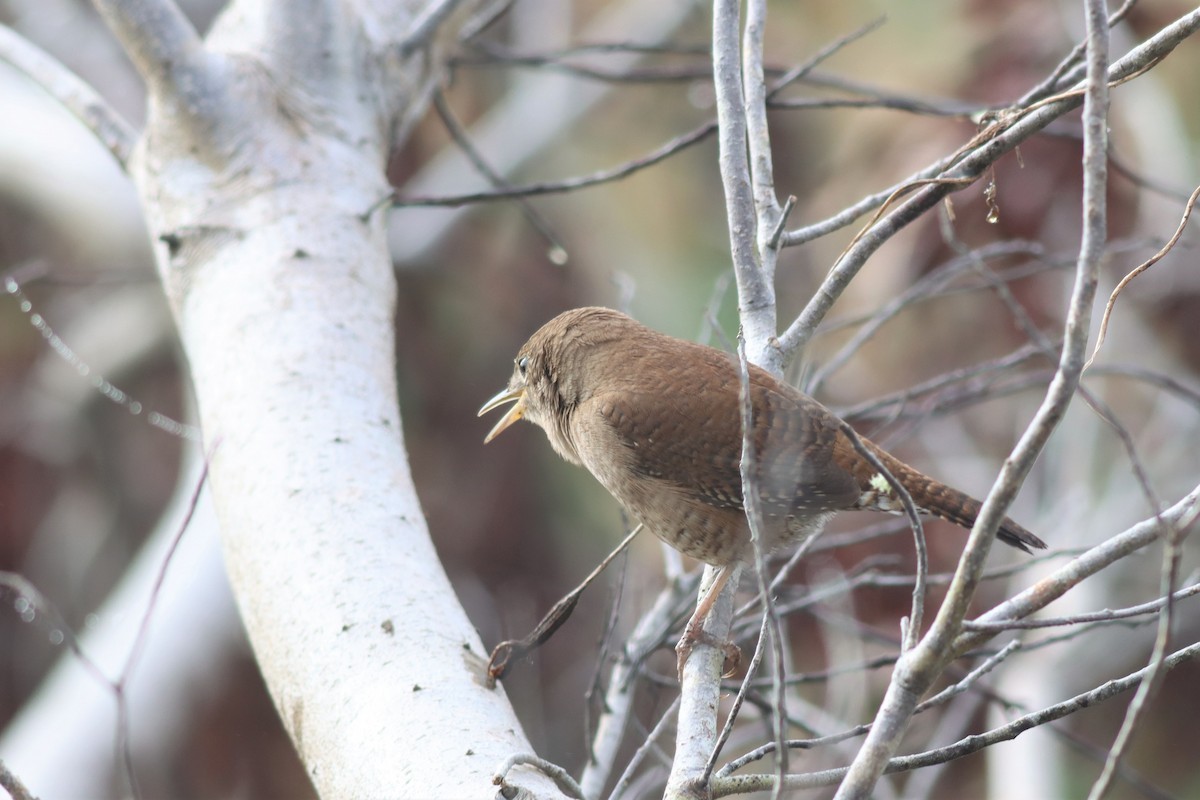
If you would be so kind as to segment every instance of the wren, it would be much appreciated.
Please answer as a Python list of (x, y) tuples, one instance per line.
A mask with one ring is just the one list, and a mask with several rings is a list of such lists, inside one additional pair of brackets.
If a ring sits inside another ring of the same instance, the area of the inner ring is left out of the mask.
[[(718, 350), (662, 334), (613, 309), (588, 307), (568, 311), (547, 322), (519, 349), (509, 386), (482, 406), (480, 415), (511, 401), (513, 405), (488, 434), (486, 443), (523, 417), (543, 428), (558, 455), (589, 470), (633, 518), (679, 552), (722, 569), (685, 630), (681, 660), (730, 573), (732, 564), (753, 561), (751, 537), (744, 510), (741, 472), (742, 436), (737, 358)], [(807, 395), (752, 364), (749, 373), (755, 463), (752, 475), (761, 501), (763, 546), (770, 552), (812, 537), (837, 511), (861, 509), (903, 514), (903, 506), (884, 476), (856, 450), (835, 414)], [(865, 438), (858, 438), (907, 490), (917, 510), (971, 529), (980, 510), (979, 501), (910, 467)], [(1001, 542), (1026, 551), (1047, 546), (1041, 539), (1006, 517), (997, 532)]]

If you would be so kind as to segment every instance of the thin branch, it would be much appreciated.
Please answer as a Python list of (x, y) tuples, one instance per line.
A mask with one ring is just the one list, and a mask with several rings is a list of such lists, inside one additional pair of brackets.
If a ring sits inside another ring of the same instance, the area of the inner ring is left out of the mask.
[[(757, 258), (757, 267), (754, 284), (747, 286), (739, 280), (739, 300), (752, 301), (754, 296), (743, 297), (743, 290), (764, 294), (765, 310), (758, 314), (764, 319), (754, 321), (748, 335), (752, 338), (765, 332), (769, 342), (776, 334), (774, 283), (782, 211), (776, 194), (767, 110), (767, 85), (763, 67), (767, 24), (767, 0), (750, 0), (746, 6), (746, 24), (743, 36), (741, 77), (743, 96), (742, 118), (745, 124), (745, 139), (748, 156), (747, 167), (751, 185), (756, 231), (754, 242)], [(782, 365), (762, 357), (762, 341), (755, 341), (755, 362), (776, 374)], [(763, 332), (755, 331), (753, 325), (763, 325)]]
[(128, 687), (134, 670), (147, 643), (151, 620), (158, 606), (158, 599), (178, 548), (195, 515), (201, 494), (207, 480), (208, 465), (217, 446), (216, 442), (205, 458), (201, 470), (182, 516), (169, 541), (154, 574), (150, 592), (124, 662), (116, 676), (110, 679), (98, 662), (85, 653), (79, 636), (67, 623), (61, 612), (30, 581), (15, 573), (0, 572), (0, 587), (12, 590), (17, 595), (13, 607), (25, 622), (33, 622), (41, 613), (50, 629), (50, 642), (57, 644), (66, 644), (72, 655), (92, 679), (111, 692), (116, 702), (116, 752), (129, 785), (129, 792), (135, 799), (142, 797), (135, 773), (131, 743)]
[[(969, 736), (951, 745), (908, 756), (890, 758), (884, 770), (885, 774), (909, 771), (960, 758), (1004, 741), (1010, 741), (1026, 731), (1062, 718), (1128, 691), (1141, 683), (1149, 671), (1148, 667), (1056, 704), (1020, 717), (1007, 724), (981, 734)], [(774, 775), (751, 775), (716, 779), (712, 787), (712, 797), (717, 798), (754, 791), (772, 790)], [(818, 772), (787, 776), (785, 787), (793, 790), (835, 785), (848, 776), (849, 768), (838, 768)], [(1172, 653), (1162, 662), (1164, 669), (1169, 670), (1200, 656), (1200, 642)]]
[[(711, 79), (711, 70), (707, 64), (700, 66), (649, 66), (615, 69), (594, 65), (570, 63), (559, 59), (571, 52), (583, 52), (585, 48), (570, 48), (549, 54), (524, 54), (506, 53), (490, 44), (486, 49), (488, 57), (460, 57), (454, 61), (454, 66), (490, 68), (499, 63), (505, 66), (534, 68), (603, 83), (624, 85), (645, 84), (690, 83), (698, 80)], [(631, 47), (623, 51), (632, 53), (651, 52), (648, 48), (640, 49)]]
[(962, 404), (961, 396), (953, 396), (949, 401), (939, 395), (956, 386), (972, 386), (975, 378), (982, 384), (977, 393), (983, 398), (995, 384), (995, 380), (1000, 374), (1027, 366), (1030, 362), (1044, 359), (1044, 354), (1038, 345), (1027, 344), (1006, 355), (947, 372), (899, 391), (884, 395), (875, 399), (838, 410), (842, 417), (859, 421), (874, 419), (890, 422), (904, 417), (906, 409), (920, 400), (929, 404), (920, 411), (911, 412), (922, 416), (942, 411), (947, 407)]
[(767, 344), (776, 334), (774, 287), (761, 268), (760, 258), (754, 246), (757, 228), (756, 207), (748, 154), (748, 130), (739, 43), (740, 3), (736, 0), (715, 0), (713, 26), (713, 73), (718, 123), (719, 167), (724, 193), (733, 266), (737, 284), (739, 319), (748, 341), (751, 361), (778, 375), (778, 361), (765, 358)]
[(610, 798), (619, 798), (630, 783), (634, 772), (648, 754), (658, 746), (654, 743), (664, 733), (674, 716), (680, 705), (680, 697), (677, 696), (671, 704), (664, 712), (646, 737), (643, 743), (631, 758), (624, 771), (614, 786)]
[(1022, 645), (1018, 639), (1008, 643), (1004, 648), (988, 657), (980, 664), (969, 672), (963, 679), (948, 687), (932, 697), (918, 705), (915, 711), (941, 704), (966, 691), (976, 684), (980, 678), (993, 670), (1009, 656), (1021, 649)]
[(132, 796), (139, 799), (141, 795), (134, 767), (130, 731), (130, 722), (127, 689), (131, 677), (147, 642), (151, 620), (157, 607), (157, 600), (162, 590), (166, 575), (182, 540), (196, 512), (203, 489), (207, 481), (209, 466), (220, 445), (219, 436), (213, 442), (204, 458), (199, 476), (179, 526), (168, 546), (155, 579), (144, 611), (124, 665), (117, 679), (111, 683), (117, 699), (118, 726), (117, 730), (118, 750), (121, 756)]
[[(1127, 163), (1116, 147), (1110, 144), (1109, 161), (1112, 172), (1125, 178), (1135, 186), (1168, 199), (1187, 202), (1189, 196), (1186, 190), (1181, 190), (1178, 186), (1154, 178), (1141, 172), (1131, 164)], [(1059, 135), (1055, 132), (1047, 131), (1047, 135)]]
[(492, 779), (494, 785), (503, 787), (499, 793), (503, 796), (509, 796), (504, 790), (515, 790), (511, 796), (516, 796), (520, 791), (519, 787), (510, 786), (507, 782), (507, 774), (514, 767), (520, 765), (532, 767), (553, 780), (558, 789), (567, 795), (578, 800), (585, 800), (585, 796), (577, 783), (565, 769), (560, 766), (533, 754), (514, 754), (506, 759), (495, 772)]
[[(397, 192), (382, 198), (377, 205), (363, 215), (368, 216), (379, 207), (389, 204), (394, 207), (457, 207), (474, 203), (511, 199), (515, 197), (563, 193), (619, 180), (644, 168), (651, 166), (692, 145), (702, 141), (717, 131), (717, 122), (713, 120), (671, 140), (647, 155), (610, 169), (579, 177), (515, 187), (507, 190), (495, 190), (444, 196), (423, 196), (403, 197)], [(771, 97), (789, 81), (800, 78), (818, 85), (830, 84), (840, 88), (871, 93), (871, 89), (861, 88), (849, 81), (810, 72), (813, 68), (831, 55), (876, 27), (876, 23), (871, 23), (824, 48), (804, 63), (788, 70), (772, 69), (770, 74), (783, 76), (766, 96)], [(615, 45), (587, 45), (563, 51), (564, 55), (592, 50), (640, 53), (662, 52), (662, 48)], [(501, 53), (497, 57), (534, 65), (553, 64), (558, 55), (508, 55)], [(702, 72), (688, 73), (688, 80), (711, 76), (712, 72), (707, 66)], [(675, 48), (682, 52), (692, 52), (686, 48)]]
[(133, 127), (88, 84), (68, 69), (60, 62), (6, 26), (0, 25), (0, 58), (25, 75), (49, 94), (82, 123), (113, 156), (124, 170), (138, 136)]
[[(972, 259), (973, 268), (993, 290), (1009, 311), (1015, 323), (1047, 359), (1053, 359), (1058, 347), (1040, 330), (1024, 306), (1015, 296), (1006, 282), (1001, 279), (982, 260)], [(1078, 390), (1082, 398), (1095, 413), (1114, 430), (1126, 451), (1136, 478), (1151, 508), (1161, 510), (1162, 505), (1154, 491), (1138, 453), (1133, 437), (1117, 416), (1104, 402), (1085, 386), (1080, 385)], [(957, 252), (970, 256), (971, 252), (956, 235), (946, 215), (940, 215), (940, 227), (948, 245)]]
[(1102, 771), (1090, 791), (1088, 800), (1102, 800), (1110, 787), (1126, 750), (1149, 702), (1156, 692), (1164, 673), (1163, 662), (1169, 647), (1174, 608), (1174, 595), (1182, 554), (1182, 542), (1187, 529), (1179, 527), (1165, 530), (1166, 545), (1162, 558), (1160, 587), (1166, 599), (1160, 612), (1154, 644), (1146, 674), (1127, 710), (1122, 725), (1111, 747)]
[(768, 108), (775, 110), (818, 110), (850, 108), (895, 110), (923, 116), (943, 117), (967, 121), (987, 110), (978, 106), (948, 103), (940, 105), (932, 102), (913, 98), (897, 97), (883, 97), (861, 98), (850, 97), (773, 99), (768, 102)]
[(678, 585), (669, 585), (662, 590), (651, 607), (639, 620), (621, 651), (612, 672), (591, 748), (594, 757), (585, 765), (579, 784), (588, 799), (599, 797), (615, 763), (625, 730), (632, 711), (640, 666), (644, 660), (666, 637), (674, 619), (674, 608), (684, 588)]
[[(1038, 102), (1063, 89), (1069, 84), (1078, 80), (1082, 74), (1083, 57), (1086, 51), (1086, 40), (1076, 45), (1068, 55), (1062, 59), (1050, 76), (1021, 97), (1015, 105), (1022, 106)], [(1107, 20), (1108, 27), (1112, 28), (1122, 21), (1138, 0), (1127, 0)]]
[(29, 791), (21, 780), (9, 770), (2, 760), (0, 760), (0, 788), (3, 788), (10, 796), (14, 800), (37, 800), (37, 798)]
[[(1101, 0), (1088, 0), (1088, 72), (1085, 86), (1083, 180), (1084, 229), (1058, 370), (1035, 417), (1004, 464), (975, 521), (954, 580), (928, 634), (899, 660), (873, 727), (836, 794), (837, 800), (866, 800), (897, 748), (911, 718), (912, 709), (948, 663), (949, 646), (959, 631), (984, 570), (986, 558), (1004, 514), (1038, 454), (1061, 419), (1077, 387), (1082, 370), (1091, 311), (1106, 231), (1106, 171), (1108, 88), (1108, 48), (1106, 20)], [(936, 192), (942, 187), (930, 187), (922, 193)]]
[[(609, 593), (610, 599), (608, 611), (604, 625), (598, 639), (598, 648), (587, 690), (584, 694), (581, 724), (581, 729), (586, 740), (590, 742), (586, 764), (590, 766), (598, 763), (596, 744), (599, 725), (593, 725), (592, 717), (593, 709), (599, 709), (601, 720), (608, 709), (602, 694), (604, 690), (605, 665), (616, 659), (611, 654), (615, 641), (616, 629), (621, 617), (621, 610), (629, 564), (628, 551), (623, 557)], [(619, 744), (621, 730), (616, 735)], [(626, 519), (622, 513), (623, 524)], [(599, 793), (593, 791), (592, 797)], [(603, 779), (607, 781), (607, 773)]]
[[(499, 191), (512, 191), (512, 186), (487, 161), (474, 145), (468, 133), (450, 107), (443, 91), (439, 88), (433, 95), (434, 107), (448, 132), (467, 158), (492, 186)], [(550, 245), (552, 253), (557, 252), (563, 254), (561, 260), (550, 259), (558, 265), (566, 262), (566, 249), (545, 218), (525, 196), (518, 195), (516, 199), (526, 220)]]
[(609, 169), (596, 172), (591, 175), (519, 186), (504, 190), (495, 190), (444, 196), (427, 196), (405, 197), (395, 193), (381, 199), (380, 204), (389, 204), (393, 207), (455, 207), (475, 203), (551, 194), (558, 194), (620, 180), (641, 170), (654, 165), (683, 150), (707, 138), (717, 131), (717, 122), (708, 122), (667, 142), (655, 150), (642, 157)]
[[(994, 607), (976, 619), (976, 623), (988, 624), (1001, 621), (1021, 619), (1046, 606), (1092, 575), (1161, 538), (1163, 526), (1177, 530), (1187, 528), (1200, 516), (1200, 485), (1189, 493), (1159, 515), (1140, 522), (1121, 533), (1088, 550), (1018, 594)], [(993, 635), (985, 631), (964, 631), (956, 637), (950, 649), (951, 655), (955, 657), (979, 646)]]
[(94, 4), (146, 83), (151, 94), (159, 99), (172, 98), (188, 103), (208, 104), (212, 71), (206, 64), (203, 44), (191, 23), (172, 0), (95, 0)]
[(840, 430), (849, 440), (859, 456), (868, 461), (878, 474), (882, 475), (901, 502), (914, 535), (917, 567), (912, 596), (912, 607), (907, 633), (902, 644), (903, 650), (909, 650), (917, 644), (923, 624), (928, 557), (923, 525), (911, 496), (906, 487), (895, 478), (879, 458), (863, 443), (854, 430), (847, 422), (841, 421)]
[[(786, 719), (785, 666), (783, 632), (769, 583), (759, 490), (756, 480), (758, 457), (755, 447), (755, 432), (751, 388), (745, 338), (739, 330), (738, 347), (739, 398), (742, 435), (742, 446), (740, 466), (744, 510), (751, 536), (759, 594), (764, 616), (763, 628), (770, 634), (775, 729), (774, 734), (777, 742), (782, 743), (786, 738)], [(781, 747), (776, 767), (780, 778), (787, 773), (787, 751)], [(702, 783), (706, 781), (718, 752), (714, 746)], [(755, 654), (758, 658), (762, 637)]]
[[(1020, 649), (1019, 643), (1013, 642), (1005, 648), (989, 657), (969, 672), (958, 682), (918, 705), (913, 714), (919, 714), (946, 703), (953, 698), (974, 687), (982, 677), (990, 672), (1010, 655)], [(841, 732), (812, 739), (790, 740), (786, 743), (787, 748), (807, 750), (835, 744), (869, 733), (872, 723), (865, 723)], [(761, 759), (773, 752), (777, 745), (773, 742), (769, 742), (728, 763), (717, 772), (717, 778), (725, 778), (745, 766)]]
[[(790, 69), (775, 81), (766, 97), (769, 104), (777, 101), (777, 95), (795, 82), (803, 80), (819, 84), (823, 81), (813, 74), (816, 67), (850, 45), (878, 29), (886, 22), (886, 16), (880, 16), (824, 46), (803, 63)], [(833, 80), (839, 88), (849, 88), (852, 82), (842, 79), (830, 79), (825, 76), (824, 81)], [(862, 93), (873, 94), (872, 90), (861, 90)]]
[(985, 500), (960, 563), (961, 580), (953, 584), (935, 622), (928, 644), (931, 651), (943, 650), (960, 627), (983, 570), (984, 562), (995, 532), (1018, 488), (1051, 434), (1057, 426), (1079, 383), (1097, 280), (1098, 270), (1106, 236), (1106, 168), (1108, 87), (1107, 82), (1107, 28), (1101, 0), (1088, 0), (1089, 69), (1084, 120), (1085, 131), (1083, 196), (1084, 226), (1075, 283), (1069, 305), (1059, 366), (1041, 407), (1002, 468), (995, 485)]
[(928, 273), (869, 316), (869, 320), (840, 349), (809, 376), (805, 388), (808, 393), (816, 393), (830, 375), (847, 364), (854, 354), (888, 322), (919, 301), (939, 295), (951, 281), (971, 268), (976, 261), (1003, 258), (1019, 255), (1035, 258), (1045, 257), (1041, 244), (1024, 241), (1005, 241), (992, 243), (977, 250), (963, 253)]
[(1117, 298), (1132, 280), (1166, 256), (1175, 246), (1181, 237), (1197, 200), (1200, 196), (1200, 186), (1196, 186), (1186, 202), (1182, 217), (1175, 231), (1167, 243), (1152, 256), (1125, 275), (1112, 292), (1106, 304), (1093, 352), (1084, 366), (1085, 371), (1091, 366), (1105, 340), (1110, 319)]
[[(771, 618), (765, 611), (761, 616), (761, 621), (757, 641), (751, 661), (734, 697), (724, 725), (718, 737), (700, 780), (700, 785), (708, 785), (717, 761), (732, 732), (740, 711), (765, 652)], [(785, 739), (776, 732), (777, 736), (775, 743), (776, 752)], [(778, 687), (778, 671), (772, 674), (772, 683)], [(776, 719), (786, 726), (786, 715), (779, 715)], [(777, 768), (778, 775), (786, 774), (786, 770)]]
[(461, 4), (463, 0), (435, 0), (425, 4), (405, 35), (400, 42), (399, 51), (401, 57), (406, 57), (419, 48), (427, 46), (442, 25)]
[(85, 379), (106, 399), (121, 407), (133, 416), (140, 416), (144, 413), (148, 423), (174, 436), (191, 441), (201, 441), (199, 427), (177, 421), (156, 411), (147, 412), (141, 402), (119, 388), (105, 377), (97, 372), (65, 341), (55, 331), (23, 291), (17, 277), (18, 270), (3, 276), (3, 290), (18, 300), (18, 306), (28, 317), (30, 323), (46, 341), (52, 350), (72, 369)]
[(580, 584), (554, 604), (538, 623), (532, 632), (521, 639), (502, 641), (493, 648), (486, 666), (484, 677), (485, 685), (490, 689), (494, 688), (497, 680), (504, 677), (513, 661), (542, 646), (572, 614), (582, 594), (601, 573), (623, 552), (642, 529), (644, 525), (638, 524), (592, 571)]
[[(1167, 602), (1167, 597), (1158, 599), (1137, 605), (1113, 610), (1107, 609), (1099, 611), (1059, 617), (1017, 620), (1006, 620), (987, 622), (967, 620), (962, 629), (967, 632), (989, 632), (994, 633), (1018, 629), (1032, 629), (1076, 625), (1093, 622), (1118, 620), (1157, 612), (1163, 609)], [(1193, 584), (1172, 594), (1169, 599), (1173, 602), (1177, 602), (1200, 593), (1200, 584)]]
[[(594, 42), (539, 52), (514, 52), (492, 42), (478, 42), (473, 45), (483, 56), (459, 56), (452, 61), (452, 66), (489, 67), (498, 63), (518, 67), (544, 67), (586, 79), (616, 83), (675, 83), (712, 80), (711, 58), (698, 65), (677, 67), (652, 67), (633, 69), (613, 69), (569, 63), (565, 59), (596, 53), (608, 53), (671, 56), (711, 56), (712, 51), (709, 45), (647, 45), (625, 42)], [(764, 65), (761, 73), (776, 80), (768, 94), (769, 99), (794, 82), (802, 81), (819, 86), (828, 86), (877, 97), (880, 93), (847, 79), (812, 73), (815, 67), (850, 44), (881, 26), (886, 18), (881, 17), (826, 45), (802, 64), (788, 68)], [(773, 99), (768, 105), (775, 107)]]
[[(486, 53), (487, 59), (481, 61), (462, 56), (453, 61), (452, 65), (490, 64), (499, 61), (532, 66), (539, 66), (576, 56), (599, 53), (633, 53), (641, 55), (680, 56), (703, 57), (706, 63), (712, 48), (707, 44), (644, 44), (626, 41), (590, 41), (537, 52), (516, 52), (497, 42), (471, 42), (471, 47)], [(711, 69), (703, 77), (711, 78)]]
[[(1077, 89), (1039, 104), (1034, 108), (1016, 109), (1002, 115), (962, 149), (899, 185), (901, 189), (916, 181), (940, 175), (940, 180), (917, 190), (912, 197), (877, 223), (839, 260), (807, 306), (780, 338), (785, 357), (790, 359), (810, 340), (817, 326), (871, 254), (893, 235), (939, 202), (966, 179), (974, 179), (1001, 156), (1083, 102), (1084, 95)], [(1196, 9), (1167, 26), (1111, 66), (1107, 74), (1108, 81), (1119, 82), (1132, 78), (1167, 55), (1180, 43), (1200, 27), (1200, 9)], [(899, 190), (893, 189), (872, 196), (826, 221), (784, 236), (784, 246), (810, 240), (851, 220)]]
[(1127, 378), (1148, 384), (1172, 393), (1194, 406), (1200, 411), (1200, 389), (1189, 386), (1172, 376), (1146, 367), (1124, 364), (1106, 364), (1104, 365), (1093, 365), (1087, 372), (1088, 378), (1102, 376)]

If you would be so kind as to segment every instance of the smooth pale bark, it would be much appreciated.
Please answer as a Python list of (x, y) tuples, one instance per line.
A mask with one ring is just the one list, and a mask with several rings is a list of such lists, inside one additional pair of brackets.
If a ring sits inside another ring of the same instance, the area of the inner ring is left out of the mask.
[[(322, 797), (489, 796), (492, 771), (509, 755), (530, 750), (503, 690), (486, 690), (476, 680), (483, 647), (439, 564), (414, 490), (401, 431), (393, 357), (395, 287), (381, 213), (363, 216), (388, 190), (383, 170), (392, 148), (425, 105), (439, 62), (435, 43), (407, 38), (423, 12), (443, 3), (233, 3), (203, 42), (192, 37), (168, 4), (142, 0), (97, 4), (151, 88), (148, 124), (131, 163), (191, 369), (206, 447), (213, 449), (211, 484), (231, 583), (254, 650), (280, 715)], [(543, 797), (555, 794), (551, 782), (523, 767), (511, 771), (509, 780)], [(144, 37), (165, 36), (149, 47)]]

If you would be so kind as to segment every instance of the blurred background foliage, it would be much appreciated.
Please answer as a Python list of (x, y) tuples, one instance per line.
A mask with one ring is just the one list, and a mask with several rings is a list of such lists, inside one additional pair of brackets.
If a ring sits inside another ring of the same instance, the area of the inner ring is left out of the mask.
[[(686, 338), (707, 337), (710, 316), (730, 338), (737, 326), (714, 136), (618, 183), (530, 200), (558, 237), (566, 263), (509, 200), (460, 209), (397, 209), (390, 223), (397, 241), (444, 226), (444, 233), (398, 255), (397, 359), (405, 433), (417, 486), (444, 564), (486, 645), (523, 634), (618, 541), (625, 527), (615, 503), (584, 472), (561, 463), (535, 428), (519, 425), (484, 449), (476, 408), (506, 382), (516, 349), (541, 323), (565, 308), (591, 304), (623, 306), (655, 328)], [(5, 67), (0, 74), (0, 273), (17, 274), (32, 306), (89, 365), (150, 409), (187, 420), (189, 388), (131, 187), (102, 148), (48, 99)], [(182, 442), (112, 404), (53, 352), (14, 297), (0, 294), (0, 568), (28, 577), (78, 630), (119, 578), (174, 489)], [(773, 3), (767, 51), (772, 66), (788, 68), (884, 13), (887, 22), (819, 67), (822, 76), (941, 104), (978, 108), (1010, 102), (1047, 75), (1082, 34), (1078, 3), (853, 0), (834, 4)], [(973, 135), (973, 121), (874, 108), (778, 110), (771, 115), (777, 190), (798, 197), (792, 225), (819, 220), (951, 152)], [(1150, 75), (1113, 92), (1112, 151), (1122, 165), (1177, 194), (1154, 192), (1119, 172), (1110, 179), (1110, 237), (1117, 245), (1106, 266), (1101, 295), (1171, 234), (1197, 174), (1199, 48), (1188, 42)], [(162, 763), (146, 764), (142, 788), (150, 797), (296, 797), (309, 790), (244, 646), (214, 661), (213, 689), (175, 702), (190, 711), (189, 736)], [(568, 74), (534, 106), (546, 112), (523, 121), (529, 133), (551, 124), (558, 104), (583, 87), (606, 89), (595, 105), (507, 175), (516, 184), (584, 174), (636, 159), (713, 117), (704, 55), (669, 53), (645, 57), (637, 70), (692, 73), (669, 80), (605, 80)], [(1079, 235), (1079, 142), (1073, 117), (1000, 160), (995, 170), (1000, 220), (989, 225), (981, 184), (953, 196), (951, 228), (963, 248), (1024, 239), (1043, 248), (1050, 265), (1009, 283), (1032, 320), (1055, 340)], [(1014, 351), (1027, 340), (995, 291), (955, 291), (902, 312), (821, 387), (820, 400), (842, 409)], [(1015, 506), (1014, 515), (1057, 547), (1090, 545), (1149, 514), (1118, 440), (1078, 404)], [(572, 621), (505, 683), (540, 754), (576, 770), (587, 756), (582, 713), (613, 591), (590, 589)], [(978, 495), (1040, 401), (1045, 360), (1030, 365), (1028, 387), (943, 414), (859, 425), (911, 462)], [(1200, 360), (1200, 281), (1190, 232), (1176, 253), (1138, 280), (1121, 300), (1106, 356), (1157, 368), (1195, 388)], [(137, 125), (144, 112), (140, 83), (89, 5), (75, 0), (0, 2), (0, 20), (68, 64)], [(883, 246), (855, 282), (793, 373), (809, 376), (854, 333), (848, 323), (872, 312), (956, 255), (933, 214)], [(1197, 409), (1135, 381), (1097, 379), (1093, 384), (1131, 429), (1159, 496), (1171, 502), (1197, 482)], [(1169, 743), (1198, 740), (1199, 669), (1189, 665), (1170, 674), (1129, 762), (1179, 797), (1200, 795), (1194, 764)], [(516, 53), (543, 53), (593, 41), (588, 30), (618, 3), (520, 0), (480, 40)], [(469, 128), (509, 101), (540, 69), (478, 60), (469, 46), (445, 85), (446, 102)], [(0, 726), (16, 713), (60, 651), (12, 612), (0, 613)], [(777, 282), (781, 321), (796, 315), (859, 225), (782, 253)], [(791, 621), (797, 667), (820, 671), (849, 649), (862, 657), (888, 650), (887, 642), (863, 641), (817, 613)], [(402, 193), (441, 163), (464, 163), (441, 121), (430, 111), (387, 169)], [(901, 535), (818, 557), (795, 578), (799, 587), (876, 557), (901, 572), (912, 561), (910, 540)], [(661, 585), (663, 553), (655, 540), (644, 535), (629, 558), (618, 638)], [(910, 590), (898, 587), (860, 590), (840, 609), (884, 638), (894, 636)], [(1147, 657), (1148, 627), (1098, 663), (1052, 679), (1057, 697), (1134, 669)], [(1108, 593), (1080, 600), (1081, 608), (1116, 606), (1155, 596), (1157, 558), (1126, 567)], [(1187, 9), (1187, 3), (1140, 3), (1113, 37), (1116, 56)], [(704, 4), (672, 3), (683, 10), (667, 42), (645, 39), (631, 26), (621, 41), (706, 48), (711, 24)], [(1065, 726), (1101, 751), (1109, 745), (1125, 706), (1119, 701), (1082, 713)], [(956, 765), (937, 797), (981, 796), (987, 791), (980, 757)], [(963, 535), (930, 522), (933, 570), (952, 569)], [(1085, 755), (1064, 756), (1063, 796), (1077, 795), (1099, 767)], [(803, 83), (785, 93), (791, 99), (860, 96), (845, 89)], [(439, 195), (486, 188), (485, 178), (469, 177), (426, 188)], [(204, 30), (223, 4), (190, 0), (185, 11)], [(645, 689), (647, 713), (673, 696), (670, 681)], [(501, 161), (515, 139), (479, 141), (485, 159)], [(839, 693), (820, 683), (804, 694), (825, 706)], [(993, 263), (998, 271), (1038, 264), (1026, 257)], [(1002, 586), (983, 590), (981, 608), (1004, 597)], [(663, 652), (652, 666), (669, 677), (672, 654)], [(834, 530), (854, 530), (865, 522), (849, 514)], [(841, 708), (858, 723), (874, 706), (856, 709)], [(1142, 796), (1123, 784), (1113, 797)]]

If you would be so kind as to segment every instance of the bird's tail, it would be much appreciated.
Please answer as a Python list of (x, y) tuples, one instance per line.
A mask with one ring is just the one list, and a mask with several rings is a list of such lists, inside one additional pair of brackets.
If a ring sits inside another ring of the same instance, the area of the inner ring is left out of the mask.
[[(920, 511), (948, 521), (968, 530), (972, 528), (981, 509), (981, 503), (965, 493), (937, 481), (913, 469), (871, 443), (871, 449), (897, 480), (904, 484)], [(1044, 549), (1048, 546), (1045, 542), (1010, 518), (1004, 517), (997, 534), (1000, 541), (1029, 553), (1031, 548)], [(884, 509), (903, 511), (902, 507)]]

